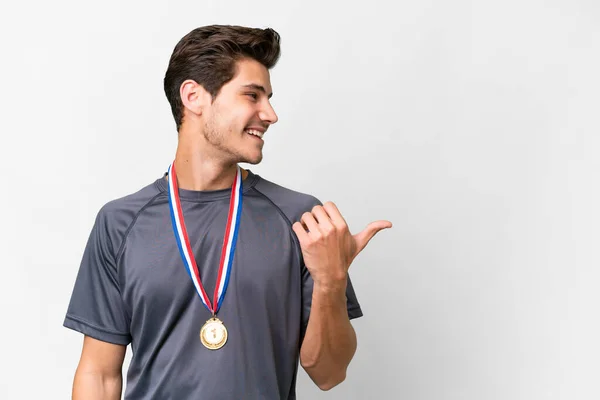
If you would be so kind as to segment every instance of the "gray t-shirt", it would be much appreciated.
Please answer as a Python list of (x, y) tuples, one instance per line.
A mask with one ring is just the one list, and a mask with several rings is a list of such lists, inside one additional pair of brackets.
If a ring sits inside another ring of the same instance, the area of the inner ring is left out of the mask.
[[(304, 212), (321, 203), (315, 197), (290, 190), (268, 181), (250, 171), (243, 183), (243, 206), (236, 248), (225, 298), (217, 315), (228, 328), (228, 341), (220, 350), (209, 350), (202, 345), (199, 335), (201, 327), (212, 316), (201, 301), (182, 261), (172, 227), (168, 199), (168, 185), (163, 176), (134, 194), (107, 203), (99, 212), (84, 252), (65, 320), (64, 326), (103, 341), (124, 345), (131, 344), (133, 356), (127, 373), (125, 399), (208, 399), (212, 400), (253, 399), (294, 399), (300, 347), (309, 317), (313, 282), (304, 264), (299, 243), (291, 227)], [(191, 246), (199, 268), (201, 280), (212, 302), (228, 213), (231, 189), (208, 191), (180, 190), (180, 199)], [(350, 280), (348, 280), (347, 305), (349, 318), (361, 317), (362, 313)]]

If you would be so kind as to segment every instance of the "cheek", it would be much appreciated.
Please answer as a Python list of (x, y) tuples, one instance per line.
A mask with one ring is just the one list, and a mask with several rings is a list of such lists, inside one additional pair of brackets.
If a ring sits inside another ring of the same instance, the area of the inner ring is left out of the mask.
[(257, 121), (256, 113), (254, 109), (243, 103), (237, 103), (232, 107), (226, 107), (228, 108), (219, 107), (218, 112), (213, 114), (214, 120), (214, 125), (219, 128), (219, 130), (228, 136), (237, 136), (244, 134), (243, 130), (254, 121)]
[(239, 130), (236, 124), (235, 119), (232, 119), (232, 115), (225, 112), (214, 113), (211, 120), (211, 124), (215, 132), (226, 139), (232, 133)]
[(229, 125), (239, 133), (243, 133), (243, 131), (246, 127), (250, 125), (253, 120), (253, 114), (248, 112), (244, 113), (240, 112), (231, 119), (231, 124)]

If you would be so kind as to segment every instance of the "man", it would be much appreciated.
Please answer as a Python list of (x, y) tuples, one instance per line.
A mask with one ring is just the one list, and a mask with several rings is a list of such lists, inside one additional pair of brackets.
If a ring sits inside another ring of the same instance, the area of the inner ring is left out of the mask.
[(373, 222), (360, 234), (352, 236), (334, 203), (321, 204), (316, 198), (286, 189), (237, 166), (241, 162), (256, 164), (261, 161), (265, 133), (278, 119), (269, 101), (272, 94), (269, 71), (279, 59), (279, 36), (275, 31), (231, 26), (207, 26), (190, 31), (174, 48), (163, 84), (174, 115), (179, 137), (175, 159), (165, 175), (135, 193), (107, 203), (98, 214), (83, 256), (64, 325), (84, 334), (83, 350), (73, 383), (73, 399), (120, 399), (122, 388), (122, 366), (127, 345), (131, 343), (133, 356), (127, 375), (126, 399), (294, 399), (298, 361), (321, 390), (327, 390), (342, 382), (357, 345), (350, 319), (363, 315), (348, 276), (349, 265), (377, 231), (392, 226), (388, 221)]

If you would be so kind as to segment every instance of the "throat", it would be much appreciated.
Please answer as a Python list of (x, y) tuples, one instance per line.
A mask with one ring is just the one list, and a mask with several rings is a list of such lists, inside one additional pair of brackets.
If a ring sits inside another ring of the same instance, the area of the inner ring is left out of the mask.
[[(219, 174), (207, 174), (199, 173), (195, 171), (191, 171), (187, 168), (179, 166), (176, 160), (175, 165), (176, 170), (178, 187), (181, 189), (193, 191), (213, 191), (232, 188), (235, 177), (235, 168), (231, 174), (231, 172), (223, 172)], [(248, 171), (240, 167), (242, 178), (242, 180), (246, 180), (249, 174)], [(164, 179), (168, 182), (169, 176), (166, 174)]]

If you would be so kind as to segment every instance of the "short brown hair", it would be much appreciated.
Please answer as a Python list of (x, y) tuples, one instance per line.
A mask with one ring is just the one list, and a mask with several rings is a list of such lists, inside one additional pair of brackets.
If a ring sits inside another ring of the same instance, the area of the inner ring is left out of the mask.
[(267, 69), (271, 69), (277, 63), (280, 53), (280, 35), (271, 28), (263, 29), (226, 25), (211, 25), (194, 29), (182, 38), (175, 47), (170, 59), (164, 80), (164, 90), (171, 107), (178, 131), (182, 123), (183, 115), (183, 106), (180, 96), (180, 86), (185, 80), (190, 79), (203, 86), (211, 95), (215, 99), (223, 85), (232, 79), (236, 72), (236, 62), (243, 58), (251, 58), (263, 64)]

